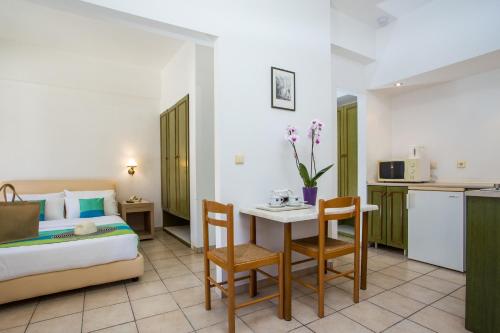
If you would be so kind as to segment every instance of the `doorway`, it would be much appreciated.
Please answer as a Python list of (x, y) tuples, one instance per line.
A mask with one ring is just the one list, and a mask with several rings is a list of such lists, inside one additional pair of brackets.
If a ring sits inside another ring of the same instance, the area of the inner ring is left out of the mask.
[[(338, 196), (358, 196), (358, 113), (357, 111), (358, 107), (357, 96), (347, 94), (337, 97), (337, 125), (338, 145), (337, 149), (338, 175)], [(338, 231), (339, 235), (347, 237), (353, 237), (354, 231), (354, 220), (346, 220), (338, 223)]]

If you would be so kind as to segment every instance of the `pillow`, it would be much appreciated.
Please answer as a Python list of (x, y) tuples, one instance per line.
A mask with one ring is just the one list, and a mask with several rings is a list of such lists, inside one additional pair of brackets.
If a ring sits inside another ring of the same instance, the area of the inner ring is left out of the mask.
[(45, 212), (44, 221), (64, 219), (64, 192), (60, 192), (58, 193), (36, 194), (21, 194), (20, 196), (22, 200), (27, 201), (38, 201), (45, 200)]
[(116, 194), (114, 190), (94, 191), (70, 191), (66, 190), (64, 191), (66, 198), (65, 197), (66, 207), (66, 218), (79, 218), (80, 214), (79, 201), (76, 199), (104, 198), (104, 215), (108, 216), (113, 215), (118, 215), (118, 211), (116, 199)]
[(45, 212), (46, 200), (40, 200), (36, 201), (30, 201), (33, 202), (38, 202), (40, 206), (39, 219), (39, 221), (45, 221)]
[(95, 217), (104, 216), (104, 199), (102, 198), (90, 198), (88, 199), (78, 199), (79, 203), (80, 218), (90, 218)]

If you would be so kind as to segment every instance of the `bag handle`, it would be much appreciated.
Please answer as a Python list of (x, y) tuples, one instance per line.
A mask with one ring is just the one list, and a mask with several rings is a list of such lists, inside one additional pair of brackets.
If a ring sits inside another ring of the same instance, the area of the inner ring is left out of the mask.
[(21, 201), (23, 201), (16, 191), (14, 186), (11, 184), (5, 184), (0, 187), (0, 192), (1, 194), (3, 190), (3, 193), (4, 201), (7, 202), (7, 189), (11, 189), (12, 193), (13, 193), (12, 198), (12, 202), (14, 202), (16, 198), (16, 197)]

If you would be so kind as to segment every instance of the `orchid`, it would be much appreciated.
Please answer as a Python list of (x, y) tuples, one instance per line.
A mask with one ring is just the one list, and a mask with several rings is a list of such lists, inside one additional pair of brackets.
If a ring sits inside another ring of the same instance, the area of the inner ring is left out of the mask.
[(299, 141), (298, 131), (296, 127), (289, 125), (286, 130), (286, 134), (285, 139), (291, 144), (294, 151), (294, 156), (299, 173), (304, 183), (305, 187), (317, 187), (317, 180), (333, 166), (332, 164), (317, 172), (314, 151), (314, 146), (320, 144), (321, 132), (324, 126), (319, 119), (313, 119), (308, 129), (308, 138), (311, 139), (311, 147), (310, 172), (308, 171), (306, 166), (302, 163), (300, 161), (295, 144)]

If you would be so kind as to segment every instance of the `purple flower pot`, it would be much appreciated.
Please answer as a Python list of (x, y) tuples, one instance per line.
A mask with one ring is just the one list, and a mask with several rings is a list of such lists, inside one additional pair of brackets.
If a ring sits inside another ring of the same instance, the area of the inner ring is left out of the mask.
[(303, 195), (305, 203), (308, 204), (315, 206), (316, 202), (317, 194), (317, 187), (303, 187)]

